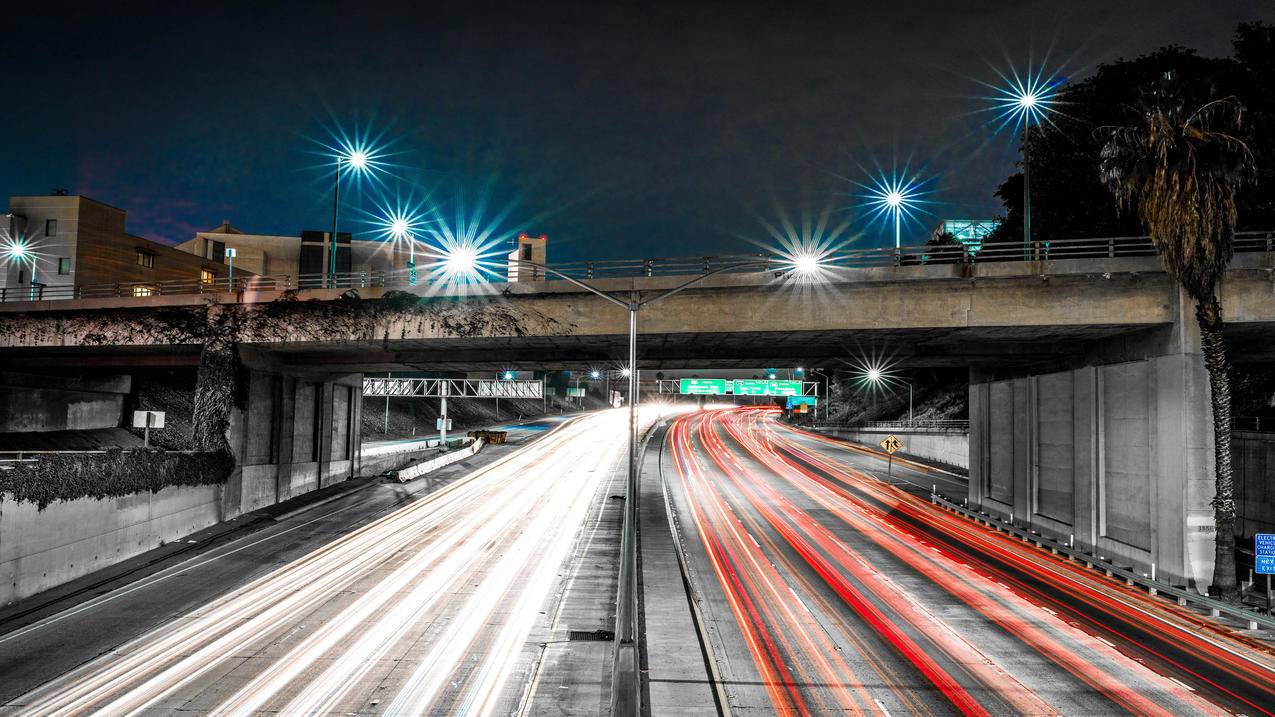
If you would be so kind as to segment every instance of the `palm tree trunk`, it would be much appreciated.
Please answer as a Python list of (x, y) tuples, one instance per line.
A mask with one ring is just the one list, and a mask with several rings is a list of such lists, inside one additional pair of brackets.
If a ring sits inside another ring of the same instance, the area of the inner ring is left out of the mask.
[(1201, 331), (1203, 356), (1211, 390), (1211, 403), (1215, 440), (1215, 476), (1216, 492), (1211, 504), (1215, 513), (1215, 560), (1213, 586), (1220, 597), (1234, 600), (1240, 597), (1236, 574), (1234, 526), (1236, 515), (1232, 468), (1231, 433), (1232, 421), (1229, 379), (1230, 369), (1222, 328), (1223, 324), (1222, 308), (1214, 294), (1206, 301), (1198, 301), (1196, 308), (1196, 317)]

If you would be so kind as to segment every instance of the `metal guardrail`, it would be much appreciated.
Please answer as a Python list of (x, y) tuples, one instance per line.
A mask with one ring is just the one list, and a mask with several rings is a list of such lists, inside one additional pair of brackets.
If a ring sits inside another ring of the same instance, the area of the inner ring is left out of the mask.
[[(184, 280), (78, 285), (39, 285), (0, 288), (0, 302), (211, 294), (324, 289), (388, 288), (418, 291), (430, 287), (429, 271), (418, 267), (420, 281), (413, 282), (408, 270), (353, 272), (328, 275), (319, 274), (243, 276), (231, 280), (219, 277), (212, 281)], [(1029, 246), (1014, 243), (985, 244), (976, 252), (961, 244), (836, 250), (820, 257), (820, 263), (833, 273), (840, 269), (933, 265), (952, 265), (1154, 256), (1155, 250), (1148, 237), (1111, 237), (1038, 241)], [(627, 278), (661, 276), (685, 276), (720, 271), (727, 273), (751, 273), (792, 270), (792, 260), (771, 252), (750, 254), (567, 262), (551, 265), (551, 269), (582, 278)], [(1275, 231), (1237, 233), (1234, 244), (1236, 253), (1275, 252)], [(748, 267), (735, 266), (748, 261)]]
[(864, 421), (849, 423), (816, 423), (811, 427), (826, 429), (851, 430), (861, 429), (866, 430), (896, 430), (900, 431), (915, 430), (949, 431), (956, 432), (969, 432), (969, 420), (926, 419), (910, 421)]
[(1251, 416), (1243, 417), (1237, 416), (1232, 418), (1232, 430), (1238, 431), (1271, 432), (1275, 432), (1275, 418), (1269, 417), (1255, 417)]
[[(79, 455), (102, 454), (108, 453), (108, 449), (84, 449), (80, 450), (32, 450), (0, 451), (0, 468), (6, 464), (23, 463), (35, 462), (40, 456), (57, 455)], [(164, 453), (181, 454), (195, 454), (201, 452), (192, 450), (163, 450)], [(144, 446), (129, 446), (120, 448), (124, 450), (140, 449)], [(150, 450), (160, 450), (153, 447)]]
[(1017, 526), (987, 513), (957, 504), (936, 493), (930, 493), (931, 503), (993, 529), (1013, 535), (1026, 542), (1084, 564), (1088, 567), (1104, 572), (1108, 577), (1123, 579), (1128, 586), (1139, 586), (1146, 589), (1150, 595), (1165, 595), (1174, 597), (1179, 606), (1194, 606), (1208, 611), (1210, 618), (1225, 615), (1243, 621), (1249, 631), (1260, 628), (1275, 629), (1275, 616), (1262, 614), (1253, 610), (1184, 589), (1117, 565), (1104, 557), (1077, 549), (1067, 544), (1034, 531)]

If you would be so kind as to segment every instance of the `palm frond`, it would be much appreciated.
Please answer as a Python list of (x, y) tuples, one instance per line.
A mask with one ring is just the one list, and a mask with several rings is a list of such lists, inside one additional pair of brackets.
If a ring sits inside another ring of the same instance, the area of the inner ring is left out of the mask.
[(1208, 300), (1232, 255), (1237, 192), (1255, 177), (1253, 153), (1242, 137), (1244, 108), (1235, 97), (1214, 98), (1199, 104), (1194, 98), (1204, 92), (1191, 87), (1167, 72), (1158, 84), (1141, 95), (1138, 125), (1100, 128), (1106, 139), (1100, 155), (1100, 178), (1113, 193), (1122, 210), (1135, 212), (1146, 228), (1167, 270), (1198, 301)]

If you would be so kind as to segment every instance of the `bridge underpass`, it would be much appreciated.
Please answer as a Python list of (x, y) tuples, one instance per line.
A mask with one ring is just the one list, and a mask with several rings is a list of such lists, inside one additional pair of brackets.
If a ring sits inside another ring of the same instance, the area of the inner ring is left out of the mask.
[[(726, 276), (642, 313), (639, 357), (642, 368), (720, 368), (805, 363), (881, 349), (912, 366), (968, 366), (971, 370), (971, 501), (984, 510), (1056, 537), (1075, 534), (1077, 543), (1145, 571), (1155, 562), (1159, 577), (1200, 589), (1208, 582), (1209, 536), (1202, 531), (1212, 473), (1207, 399), (1190, 310), (1150, 263), (1122, 260), (1121, 269), (1097, 262), (999, 268), (996, 275), (953, 276), (951, 268), (907, 267), (816, 287), (796, 287), (770, 276)], [(365, 291), (365, 301), (289, 302), (288, 326), (255, 333), (239, 324), (232, 342), (239, 366), (233, 382), (229, 438), (239, 466), (219, 494), (226, 518), (310, 488), (336, 484), (358, 473), (359, 386), (364, 375), (388, 371), (614, 367), (623, 354), (625, 314), (590, 297), (550, 282), (482, 297), (435, 299), (421, 313), (372, 315), (364, 324), (342, 320), (342, 306), (375, 302), (380, 290)], [(19, 312), (0, 306), (5, 345), (0, 350), (0, 367), (30, 371), (126, 371), (133, 367), (198, 366), (223, 337), (154, 332), (148, 324), (171, 324), (173, 314), (205, 309), (182, 297), (54, 302)], [(1275, 326), (1270, 273), (1259, 266), (1239, 267), (1228, 277), (1224, 297), (1239, 361), (1267, 356), (1261, 337)], [(229, 298), (244, 313), (269, 311), (270, 294)], [(613, 289), (659, 290), (673, 280), (613, 280)], [(335, 299), (334, 293), (313, 292), (299, 298)], [(758, 530), (758, 541), (790, 538)], [(979, 585), (999, 595), (996, 584)]]
[[(881, 351), (905, 366), (963, 366), (971, 368), (971, 498), (977, 504), (1031, 526), (1071, 535), (1129, 563), (1203, 589), (1211, 572), (1208, 500), (1212, 493), (1212, 444), (1207, 389), (1192, 310), (1152, 257), (847, 269), (813, 285), (770, 273), (720, 275), (639, 313), (640, 368), (735, 368), (806, 363)], [(317, 382), (354, 389), (364, 373), (615, 366), (624, 355), (628, 313), (559, 280), (432, 296), (403, 310), (373, 310), (385, 289), (357, 289), (357, 299), (340, 299), (340, 291), (252, 292), (226, 296), (208, 310), (208, 297), (179, 295), (0, 304), (0, 368), (31, 369), (195, 365), (221, 335), (177, 336), (147, 327), (192, 312), (234, 312), (241, 319), (233, 342), (243, 371), (231, 427), (244, 426), (243, 442), (262, 424), (281, 437), (297, 419), (295, 387)], [(1220, 290), (1235, 362), (1270, 360), (1275, 323), (1271, 255), (1239, 254)], [(654, 292), (677, 286), (681, 277), (596, 280), (605, 290)], [(254, 454), (273, 486), (285, 464), (287, 441), (280, 438)], [(252, 316), (284, 317), (265, 329), (251, 329)], [(242, 458), (255, 453), (246, 443), (235, 449)]]

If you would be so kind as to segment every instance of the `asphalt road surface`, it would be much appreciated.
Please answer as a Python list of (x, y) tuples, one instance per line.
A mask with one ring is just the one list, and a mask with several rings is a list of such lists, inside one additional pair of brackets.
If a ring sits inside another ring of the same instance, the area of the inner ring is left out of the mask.
[(1275, 713), (1275, 660), (1263, 644), (1230, 634), (1194, 613), (937, 508), (921, 495), (946, 478), (918, 467), (896, 466), (895, 481), (924, 488), (910, 491), (882, 480), (885, 466), (879, 456), (780, 424), (774, 411), (741, 409), (704, 412), (675, 419), (668, 432), (660, 465), (688, 557), (691, 582), (700, 597), (709, 644), (706, 658), (717, 664), (731, 714), (868, 714), (1197, 715)]
[[(582, 707), (563, 697), (565, 679), (548, 685), (538, 663), (552, 637), (550, 623), (580, 570), (572, 554), (598, 532), (595, 523), (624, 462), (627, 418), (622, 411), (608, 411), (565, 421), (521, 449), (509, 450), (474, 472), (395, 499), (356, 497), (290, 524), (245, 535), (205, 553), (0, 635), (0, 682), (9, 682), (1, 713), (28, 715), (144, 714), (444, 714), (579, 713)], [(599, 567), (599, 574), (613, 575), (613, 564)], [(582, 708), (596, 715), (600, 703)]]

